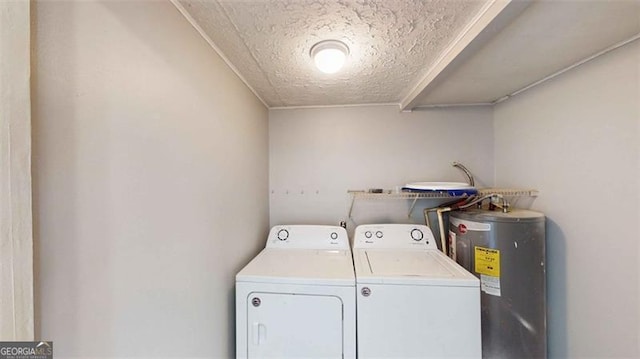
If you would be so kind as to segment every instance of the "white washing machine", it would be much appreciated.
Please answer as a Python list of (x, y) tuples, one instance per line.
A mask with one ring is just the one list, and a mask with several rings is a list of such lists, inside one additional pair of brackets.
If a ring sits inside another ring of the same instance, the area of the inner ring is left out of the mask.
[(480, 288), (479, 280), (437, 249), (434, 237), (429, 228), (422, 225), (382, 224), (378, 225), (361, 225), (356, 228), (354, 236), (354, 259), (357, 287), (357, 334), (358, 358), (481, 358)]
[(355, 279), (352, 256), (346, 230), (337, 226), (288, 225), (272, 227), (268, 237), (266, 247), (236, 275), (236, 358), (356, 358), (356, 314)]

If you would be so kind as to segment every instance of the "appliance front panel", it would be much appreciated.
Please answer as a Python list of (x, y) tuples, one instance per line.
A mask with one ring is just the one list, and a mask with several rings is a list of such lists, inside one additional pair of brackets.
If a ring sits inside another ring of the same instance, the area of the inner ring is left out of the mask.
[(358, 324), (357, 335), (358, 359), (374, 358), (481, 358), (481, 340), (479, 291), (477, 287), (443, 287), (427, 286), (360, 284), (357, 287), (357, 312)]
[(327, 295), (309, 295), (285, 293), (251, 292), (247, 299), (247, 347), (248, 358), (343, 358), (343, 303), (339, 297)]

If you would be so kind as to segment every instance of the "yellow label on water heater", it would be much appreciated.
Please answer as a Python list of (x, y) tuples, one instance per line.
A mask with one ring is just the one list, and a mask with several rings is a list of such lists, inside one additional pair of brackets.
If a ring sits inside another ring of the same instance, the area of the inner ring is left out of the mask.
[(479, 247), (476, 246), (474, 251), (475, 265), (475, 273), (483, 274), (496, 277), (500, 277), (500, 251), (495, 249)]

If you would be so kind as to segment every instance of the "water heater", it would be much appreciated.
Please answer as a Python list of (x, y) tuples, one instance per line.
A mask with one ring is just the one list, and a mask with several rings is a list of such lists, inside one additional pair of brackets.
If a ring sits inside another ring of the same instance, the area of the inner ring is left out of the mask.
[(449, 253), (452, 258), (481, 280), (481, 300), (482, 346), (483, 358), (546, 358), (547, 348), (546, 325), (546, 281), (545, 258), (545, 219), (544, 214), (532, 211), (515, 209), (507, 213), (476, 209), (450, 213)]

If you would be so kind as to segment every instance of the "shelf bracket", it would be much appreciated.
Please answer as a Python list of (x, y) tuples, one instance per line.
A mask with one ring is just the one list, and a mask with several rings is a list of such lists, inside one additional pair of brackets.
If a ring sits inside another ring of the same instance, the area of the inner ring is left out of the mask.
[(408, 215), (407, 217), (410, 218), (419, 198), (419, 196), (417, 193), (414, 198), (411, 206), (409, 210)]
[(352, 213), (354, 205), (356, 198), (356, 193), (351, 191), (348, 191), (348, 193), (351, 193), (351, 201), (348, 214), (348, 218), (351, 220), (353, 220), (352, 215)]

